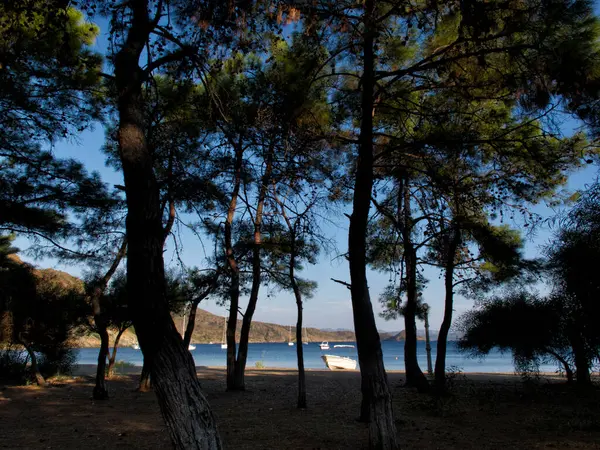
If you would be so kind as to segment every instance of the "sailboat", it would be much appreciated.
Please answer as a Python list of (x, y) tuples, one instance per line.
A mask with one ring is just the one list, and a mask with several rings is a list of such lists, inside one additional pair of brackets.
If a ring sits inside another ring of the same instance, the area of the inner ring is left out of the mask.
[(289, 327), (289, 331), (288, 346), (294, 346), (294, 344), (291, 339), (291, 324)]
[(226, 335), (227, 319), (225, 316), (224, 318), (223, 336), (222, 338), (221, 349), (227, 349), (228, 346), (226, 340)]
[(303, 343), (304, 345), (308, 345), (309, 343), (308, 332), (306, 327), (304, 330), (305, 341), (304, 339)]
[[(184, 310), (182, 321), (182, 338), (184, 337), (186, 328), (185, 312)], [(188, 346), (188, 350), (190, 350), (191, 351), (196, 349), (196, 346), (190, 343)]]

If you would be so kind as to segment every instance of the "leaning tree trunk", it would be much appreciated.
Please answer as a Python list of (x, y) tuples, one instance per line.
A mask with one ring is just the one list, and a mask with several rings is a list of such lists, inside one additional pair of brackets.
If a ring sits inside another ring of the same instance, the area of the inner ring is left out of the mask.
[[(364, 56), (363, 61), (361, 112), (361, 126), (359, 140), (358, 157), (356, 163), (353, 209), (350, 219), (349, 232), (349, 260), (351, 284), (351, 295), (355, 331), (361, 375), (361, 388), (363, 397), (361, 411), (361, 420), (369, 420), (369, 444), (371, 448), (382, 449), (397, 449), (398, 445), (392, 407), (392, 399), (383, 362), (380, 338), (377, 330), (366, 277), (366, 238), (373, 183), (373, 119), (375, 82), (374, 77), (374, 0), (365, 0)], [(366, 410), (370, 416), (365, 417)]]
[(41, 386), (45, 386), (46, 382), (39, 369), (37, 362), (37, 358), (33, 349), (24, 341), (26, 340), (21, 339), (20, 342), (25, 348), (30, 358), (31, 362), (31, 374), (32, 378), (36, 381), (37, 385)]
[(142, 94), (142, 84), (150, 75), (139, 68), (139, 59), (147, 44), (154, 24), (149, 18), (148, 11), (150, 6), (147, 0), (131, 0), (127, 4), (131, 11), (124, 42), (114, 59), (115, 82), (119, 117), (118, 136), (119, 153), (124, 176), (127, 207), (126, 225), (128, 244), (127, 275), (128, 292), (132, 293), (129, 304), (134, 326), (145, 361), (150, 365), (151, 374), (159, 405), (174, 447), (180, 449), (218, 449), (222, 448), (214, 417), (197, 379), (194, 362), (176, 329), (169, 312), (166, 293), (163, 253), (164, 234), (158, 184), (154, 172), (154, 162), (145, 139), (144, 101)]
[(449, 243), (446, 257), (445, 270), (445, 300), (443, 321), (440, 328), (438, 336), (435, 369), (435, 385), (438, 393), (443, 393), (446, 388), (446, 365), (447, 341), (450, 328), (452, 323), (453, 307), (454, 283), (454, 276), (456, 252), (460, 243), (460, 232), (455, 224), (453, 234)]
[(428, 381), (421, 369), (418, 362), (417, 349), (417, 337), (416, 318), (418, 297), (417, 282), (417, 259), (416, 250), (412, 242), (412, 227), (411, 202), (408, 178), (407, 177), (401, 185), (403, 200), (403, 225), (402, 230), (407, 282), (407, 299), (403, 314), (405, 325), (405, 333), (404, 356), (406, 376), (406, 386), (416, 387), (421, 392), (427, 391), (429, 387)]
[(108, 365), (107, 374), (107, 378), (111, 378), (113, 373), (114, 364), (115, 364), (118, 347), (121, 338), (123, 334), (126, 330), (126, 328), (121, 328), (115, 338), (112, 353), (109, 358)]
[(574, 375), (573, 371), (570, 366), (569, 362), (559, 354), (550, 349), (546, 349), (547, 353), (551, 355), (562, 365), (566, 375), (568, 384), (572, 384), (575, 378)]
[(194, 330), (195, 326), (195, 321), (198, 307), (201, 301), (210, 295), (216, 288), (218, 284), (218, 280), (219, 276), (217, 272), (210, 286), (208, 286), (206, 290), (193, 300), (190, 307), (190, 311), (186, 328), (184, 334), (183, 342), (185, 349), (189, 347)]

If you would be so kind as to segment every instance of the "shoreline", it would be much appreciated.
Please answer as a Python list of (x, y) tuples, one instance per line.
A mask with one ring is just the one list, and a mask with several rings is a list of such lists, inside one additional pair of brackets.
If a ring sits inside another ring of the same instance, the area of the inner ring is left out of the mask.
[[(459, 372), (455, 374), (457, 378), (465, 378), (471, 381), (498, 381), (502, 382), (511, 381), (522, 381), (521, 374), (514, 372)], [(296, 368), (276, 367), (267, 367), (261, 368), (247, 367), (246, 372), (249, 376), (266, 375), (278, 375), (285, 376), (296, 375), (298, 371)], [(332, 377), (340, 376), (360, 376), (360, 370), (340, 370), (332, 371), (328, 369), (314, 369), (305, 369), (306, 372), (325, 376), (330, 373)], [(97, 364), (75, 364), (72, 375), (78, 377), (95, 377)], [(196, 366), (196, 371), (201, 378), (207, 372), (225, 375), (226, 366)], [(117, 367), (116, 375), (128, 376), (141, 374), (142, 366)], [(545, 380), (556, 382), (559, 381), (566, 381), (566, 377), (557, 373), (547, 372), (540, 372), (539, 377)], [(386, 374), (402, 377), (406, 372), (402, 370), (387, 370)]]

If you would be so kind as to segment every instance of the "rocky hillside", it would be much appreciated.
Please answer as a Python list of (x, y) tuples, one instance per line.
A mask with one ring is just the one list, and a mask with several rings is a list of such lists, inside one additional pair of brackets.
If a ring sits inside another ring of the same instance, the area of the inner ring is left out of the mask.
[[(225, 318), (201, 309), (198, 309), (192, 343), (222, 342), (224, 325)], [(290, 327), (276, 324), (253, 321), (250, 334), (250, 342), (256, 343), (263, 342), (287, 342), (290, 335)], [(305, 328), (305, 336), (309, 342), (327, 341), (332, 342), (351, 342), (355, 340), (354, 332), (350, 331), (325, 331), (314, 328)], [(93, 334), (89, 334), (75, 338), (74, 347), (99, 347), (99, 338)], [(126, 330), (121, 339), (121, 345), (129, 346), (136, 342), (134, 331)], [(173, 317), (177, 329), (181, 334), (183, 322), (181, 315)], [(242, 323), (238, 319), (236, 339), (238, 341)], [(295, 327), (291, 327), (291, 340), (295, 343)], [(115, 335), (111, 334), (111, 344)]]
[[(387, 332), (385, 337), (382, 333), (382, 337), (381, 335), (382, 340), (395, 341), (402, 341), (406, 340), (406, 334), (405, 330), (403, 330), (396, 334), (387, 334)], [(421, 335), (417, 335), (417, 340), (425, 340), (425, 337)]]

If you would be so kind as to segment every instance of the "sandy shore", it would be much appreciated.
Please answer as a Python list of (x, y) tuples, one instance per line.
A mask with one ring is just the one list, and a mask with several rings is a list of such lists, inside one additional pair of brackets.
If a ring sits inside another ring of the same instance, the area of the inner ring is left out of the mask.
[[(462, 372), (455, 377), (465, 378), (472, 381), (485, 382), (522, 382), (521, 376), (514, 372), (500, 372), (496, 373), (480, 372)], [(254, 373), (274, 374), (290, 376), (297, 373), (297, 369), (269, 367), (264, 369), (248, 369), (249, 372)], [(73, 376), (95, 376), (96, 370), (96, 365), (92, 364), (77, 365), (73, 372)], [(335, 375), (328, 369), (306, 369), (306, 372), (328, 374), (332, 374), (331, 376), (340, 376), (341, 373), (348, 374), (354, 374), (359, 377), (359, 370), (336, 371)], [(119, 369), (120, 375), (139, 375), (141, 372), (141, 366), (125, 367)], [(542, 372), (539, 374), (544, 380), (561, 382), (567, 379), (555, 373)], [(197, 366), (196, 370), (202, 378), (202, 372), (206, 370), (212, 371), (221, 371), (225, 374), (225, 368), (221, 366)], [(405, 371), (387, 371), (388, 375), (403, 377)]]
[[(529, 385), (513, 374), (471, 374), (451, 378), (452, 395), (439, 399), (402, 387), (402, 372), (390, 372), (389, 378), (394, 400), (394, 409), (399, 441), (404, 449), (479, 449), (600, 448), (600, 393), (596, 390), (579, 393), (558, 382)], [(366, 447), (368, 436), (367, 426), (355, 421), (360, 404), (360, 372), (333, 372), (325, 370), (311, 370), (307, 372), (308, 410), (296, 409), (296, 371), (289, 369), (248, 369), (245, 392), (225, 392), (225, 368), (201, 367), (198, 372), (203, 388), (216, 416), (226, 449), (358, 449)], [(150, 449), (171, 448), (163, 425), (155, 395), (135, 392), (139, 367), (126, 370), (136, 373), (120, 375), (109, 381), (111, 399), (98, 403), (91, 399), (94, 366), (79, 366), (76, 376), (55, 380), (49, 388), (42, 389), (34, 386), (8, 386), (0, 391), (0, 448), (39, 449), (83, 449), (88, 450), (122, 448)]]

